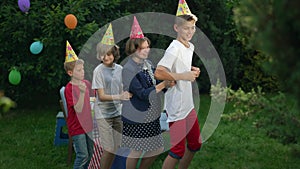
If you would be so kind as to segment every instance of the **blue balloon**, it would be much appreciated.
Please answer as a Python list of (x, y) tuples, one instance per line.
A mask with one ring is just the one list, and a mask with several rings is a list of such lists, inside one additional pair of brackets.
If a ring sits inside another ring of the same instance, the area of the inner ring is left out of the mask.
[(35, 41), (37, 42), (33, 42), (30, 47), (30, 50), (32, 54), (38, 54), (42, 51), (43, 47), (43, 44), (39, 41)]

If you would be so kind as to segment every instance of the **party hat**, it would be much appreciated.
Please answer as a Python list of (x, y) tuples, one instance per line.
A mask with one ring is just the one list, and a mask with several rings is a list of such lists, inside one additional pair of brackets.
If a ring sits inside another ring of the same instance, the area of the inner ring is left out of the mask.
[(130, 39), (135, 39), (144, 38), (144, 35), (140, 26), (135, 16), (134, 17), (134, 18), (132, 26), (130, 35)]
[(104, 36), (101, 41), (102, 44), (111, 45), (115, 45), (113, 33), (112, 26), (111, 22), (108, 27)]
[(176, 16), (185, 15), (192, 14), (185, 0), (179, 0), (178, 7), (177, 11)]
[(66, 42), (66, 54), (65, 63), (68, 62), (70, 62), (78, 60), (78, 58), (71, 46), (69, 42), (67, 40)]

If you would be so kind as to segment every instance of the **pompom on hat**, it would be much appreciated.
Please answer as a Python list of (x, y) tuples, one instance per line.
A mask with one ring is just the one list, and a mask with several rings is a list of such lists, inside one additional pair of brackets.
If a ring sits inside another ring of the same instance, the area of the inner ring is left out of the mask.
[(144, 35), (140, 26), (136, 18), (136, 16), (134, 16), (134, 18), (132, 26), (130, 35), (130, 39), (137, 39), (144, 38)]
[(185, 15), (187, 15), (192, 14), (185, 0), (179, 0), (178, 7), (177, 11), (176, 16)]
[(106, 32), (103, 37), (101, 41), (102, 44), (109, 45), (115, 45), (113, 33), (112, 26), (112, 24), (110, 23), (106, 31)]
[(78, 58), (69, 42), (67, 40), (66, 42), (66, 52), (65, 63), (74, 61), (78, 60)]

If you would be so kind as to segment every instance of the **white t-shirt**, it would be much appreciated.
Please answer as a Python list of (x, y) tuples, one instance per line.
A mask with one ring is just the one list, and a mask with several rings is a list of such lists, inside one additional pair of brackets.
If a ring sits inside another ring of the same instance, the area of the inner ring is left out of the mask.
[[(177, 80), (175, 86), (169, 88), (165, 95), (165, 109), (168, 114), (168, 122), (178, 121), (185, 118), (190, 112), (194, 107), (193, 97), (192, 92), (192, 86), (191, 81), (183, 80)], [(182, 43), (177, 40), (173, 40), (173, 41), (169, 46), (166, 51), (163, 57), (159, 62), (158, 65), (166, 67), (170, 72), (175, 73), (181, 73), (191, 71), (191, 67), (194, 48), (194, 45), (191, 43), (189, 43), (190, 47), (186, 48)]]

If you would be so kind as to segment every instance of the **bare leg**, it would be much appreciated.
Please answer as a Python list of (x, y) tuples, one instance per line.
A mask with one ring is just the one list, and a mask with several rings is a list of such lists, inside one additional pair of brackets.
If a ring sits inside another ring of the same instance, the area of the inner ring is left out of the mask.
[(126, 163), (126, 169), (136, 169), (137, 164), (140, 157), (142, 153), (143, 152), (135, 151), (131, 151), (127, 158)]
[(187, 169), (191, 162), (194, 156), (195, 152), (192, 152), (186, 148), (185, 153), (183, 157), (179, 162), (179, 166), (178, 169)]
[(136, 169), (136, 166), (138, 162), (139, 158), (131, 158), (127, 157), (126, 164), (126, 169)]
[(164, 161), (162, 168), (163, 169), (175, 169), (176, 165), (177, 164), (179, 160), (174, 158), (169, 155), (168, 155)]
[(100, 163), (101, 169), (110, 169), (112, 165), (113, 161), (115, 157), (115, 154), (112, 153), (104, 150), (103, 154), (101, 158)]
[(146, 169), (150, 167), (151, 165), (155, 160), (158, 156), (158, 155), (162, 153), (164, 149), (164, 147), (160, 147), (162, 148), (158, 148), (158, 149), (153, 151), (147, 152), (143, 155), (142, 160), (140, 164), (139, 169)]
[(140, 164), (139, 169), (148, 169), (154, 161), (155, 160), (157, 156), (153, 156), (151, 157), (147, 157), (143, 158)]

